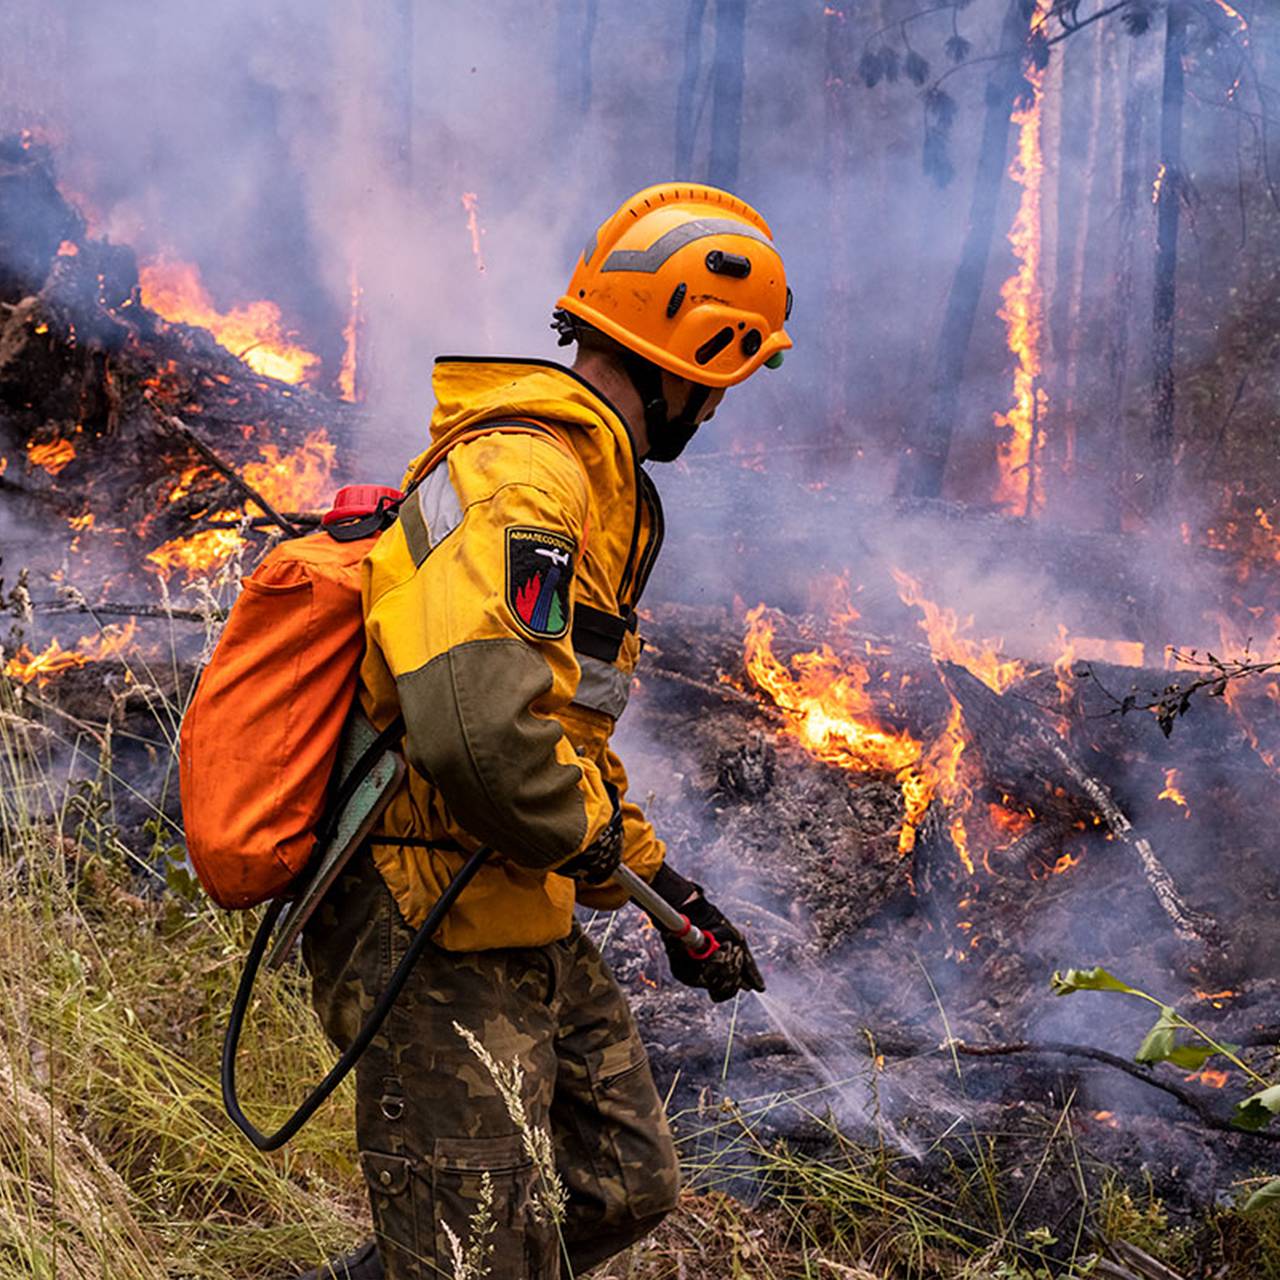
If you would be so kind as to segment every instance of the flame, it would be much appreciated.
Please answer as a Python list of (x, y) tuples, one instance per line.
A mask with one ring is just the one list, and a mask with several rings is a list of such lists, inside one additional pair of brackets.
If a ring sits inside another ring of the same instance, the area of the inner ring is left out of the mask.
[(1197, 1000), (1210, 1002), (1216, 1010), (1223, 1008), (1225, 1001), (1238, 997), (1241, 993), (1228, 988), (1217, 992), (1208, 992), (1197, 989), (1192, 992)]
[(914, 847), (916, 825), (928, 805), (933, 789), (925, 787), (916, 767), (921, 757), (921, 744), (908, 733), (883, 724), (868, 693), (869, 673), (859, 661), (839, 658), (826, 644), (819, 650), (795, 655), (787, 667), (773, 654), (777, 614), (761, 604), (748, 612), (744, 654), (748, 676), (787, 716), (785, 730), (815, 758), (855, 772), (893, 773), (902, 788), (907, 809), (899, 844), (904, 854)]
[[(188, 581), (202, 574), (214, 573), (247, 545), (247, 539), (235, 528), (216, 528), (202, 530), (194, 534), (173, 539), (156, 548), (147, 555), (147, 561), (157, 566), (162, 575), (167, 578), (175, 569), (182, 569)], [(222, 510), (212, 514), (214, 520), (235, 520), (242, 514), (233, 510)]]
[(891, 773), (903, 794), (904, 814), (898, 848), (905, 855), (914, 849), (920, 823), (936, 796), (950, 811), (949, 835), (967, 874), (975, 871), (965, 820), (973, 798), (964, 757), (967, 740), (960, 707), (953, 699), (947, 724), (926, 750), (909, 732), (886, 726), (868, 690), (872, 679), (866, 667), (855, 659), (838, 657), (830, 647), (794, 655), (787, 667), (773, 653), (777, 616), (761, 604), (748, 613), (744, 655), (748, 676), (787, 715), (786, 731), (815, 758), (854, 772)]
[(486, 267), (481, 248), (481, 238), (485, 233), (484, 228), (480, 226), (478, 216), (478, 195), (473, 192), (464, 192), (461, 197), (461, 203), (467, 214), (467, 226), (471, 242), (471, 247), (478, 271), (482, 274), (486, 271)]
[[(299, 448), (288, 454), (271, 442), (260, 447), (261, 460), (247, 464), (242, 470), (243, 478), (279, 511), (297, 511), (324, 505), (330, 496), (336, 449), (322, 427), (312, 432)], [(210, 528), (166, 542), (145, 557), (167, 578), (175, 570), (182, 569), (188, 581), (200, 575), (214, 574), (249, 544), (238, 528)], [(209, 517), (218, 521), (238, 521), (260, 515), (255, 503), (247, 503), (242, 510), (219, 510)], [(203, 468), (199, 464), (185, 471), (168, 497), (171, 503), (189, 492), (192, 480)]]
[(73, 650), (64, 649), (55, 638), (40, 654), (34, 654), (25, 643), (4, 665), (4, 675), (25, 684), (33, 682), (42, 688), (54, 677), (64, 671), (78, 668), (122, 652), (132, 641), (137, 629), (136, 620), (131, 618), (125, 625), (106, 625), (99, 633), (81, 637)]
[(278, 510), (304, 510), (326, 505), (332, 490), (332, 473), (336, 458), (336, 450), (323, 427), (311, 432), (300, 447), (287, 454), (271, 442), (260, 447), (262, 460), (247, 464), (242, 471), (244, 479)]
[(1164, 788), (1159, 794), (1158, 799), (1167, 800), (1180, 807), (1185, 811), (1184, 816), (1190, 818), (1190, 811), (1188, 803), (1178, 784), (1179, 780), (1179, 770), (1175, 768), (1165, 769)]
[(166, 500), (169, 504), (176, 502), (190, 493), (194, 485), (195, 479), (208, 469), (202, 464), (196, 464), (187, 468), (182, 474), (168, 495)]
[(996, 834), (1006, 837), (1005, 844), (999, 847), (1006, 848), (1013, 844), (1033, 826), (1035, 821), (1035, 813), (1009, 808), (1004, 804), (989, 802), (987, 815), (988, 823)]
[(1230, 1077), (1227, 1072), (1209, 1067), (1203, 1067), (1200, 1071), (1192, 1073), (1184, 1077), (1184, 1082), (1198, 1082), (1212, 1089), (1222, 1089), (1229, 1083)]
[(29, 443), (27, 447), (27, 458), (29, 463), (42, 468), (52, 476), (57, 476), (76, 456), (76, 448), (70, 440), (61, 438), (47, 443)]
[(953, 610), (940, 607), (923, 596), (920, 583), (898, 569), (891, 569), (893, 576), (898, 585), (898, 594), (903, 603), (919, 608), (924, 616), (919, 625), (928, 637), (930, 648), (935, 659), (951, 661), (963, 666), (995, 692), (1003, 692), (1025, 674), (1025, 664), (1016, 660), (1004, 660), (998, 656), (1002, 640), (975, 640), (960, 634), (973, 626), (972, 615), (961, 622)]
[(1054, 661), (1053, 666), (1060, 704), (1065, 708), (1074, 705), (1076, 684), (1074, 674), (1074, 667), (1077, 657), (1076, 649), (1065, 626), (1059, 623), (1058, 636), (1062, 651), (1059, 657)]
[(75, 242), (64, 240), (59, 244), (57, 251), (57, 256), (68, 257), (73, 257), (79, 255), (79, 247)]
[(350, 273), (350, 308), (348, 320), (343, 330), (344, 348), (338, 379), (340, 398), (353, 404), (357, 398), (357, 364), (361, 323), (361, 304), (363, 291), (359, 282), (358, 269), (353, 261)]
[(1241, 14), (1225, 0), (1212, 0), (1228, 18), (1237, 24), (1237, 35), (1247, 35), (1249, 28), (1249, 24)]
[(1108, 1127), (1115, 1129), (1119, 1129), (1119, 1124), (1114, 1115), (1114, 1113), (1108, 1110), (1102, 1110), (1092, 1113), (1095, 1119)]
[(1055, 875), (1060, 875), (1065, 873), (1078, 865), (1082, 859), (1080, 856), (1074, 856), (1069, 853), (1063, 853), (1056, 861), (1050, 870), (1050, 874)]
[(82, 532), (93, 528), (95, 521), (95, 512), (88, 511), (73, 517), (69, 517), (68, 522), (71, 529), (76, 532)]
[(967, 781), (964, 755), (968, 739), (964, 728), (961, 708), (953, 697), (946, 727), (930, 746), (920, 770), (919, 796), (915, 800), (916, 813), (914, 817), (908, 804), (908, 816), (916, 825), (935, 795), (945, 804), (950, 812), (949, 833), (958, 857), (969, 875), (974, 875), (975, 869), (969, 846), (966, 816), (972, 800), (972, 790)]
[[(1001, 289), (1002, 306), (998, 315), (1006, 324), (1008, 349), (1016, 358), (1012, 406), (1006, 414), (995, 414), (995, 424), (1009, 433), (1001, 438), (997, 451), (999, 473), (994, 500), (1012, 514), (1034, 515), (1044, 506), (1036, 456), (1040, 423), (1048, 404), (1046, 393), (1037, 385), (1041, 372), (1041, 342), (1044, 320), (1041, 274), (1042, 238), (1041, 192), (1044, 169), (1041, 133), (1041, 109), (1045, 69), (1033, 68), (1026, 73), (1033, 99), (1028, 107), (1014, 112), (1011, 121), (1019, 127), (1018, 150), (1009, 174), (1022, 189), (1021, 203), (1009, 238), (1019, 267)], [(1045, 24), (1048, 0), (1038, 0), (1038, 10), (1032, 21), (1033, 30)]]
[(1153, 184), (1152, 197), (1152, 201), (1153, 205), (1158, 205), (1165, 179), (1167, 175), (1167, 166), (1165, 162), (1161, 162), (1158, 167), (1157, 173)]
[[(1265, 746), (1250, 714), (1249, 707), (1239, 681), (1226, 681), (1222, 699), (1230, 709), (1244, 732), (1254, 752), (1273, 771), (1280, 770), (1280, 752)], [(1251, 638), (1245, 630), (1224, 614), (1214, 615), (1219, 631), (1219, 655), (1225, 658), (1243, 655), (1251, 650)], [(1274, 680), (1267, 683), (1267, 695), (1274, 700), (1276, 696)], [(1252, 660), (1256, 661), (1260, 655), (1254, 654)]]
[(296, 385), (317, 372), (320, 358), (294, 342), (283, 327), (280, 308), (267, 299), (251, 302), (226, 312), (219, 311), (204, 286), (197, 265), (163, 258), (144, 264), (139, 271), (142, 303), (169, 321), (208, 329), (216, 341), (261, 375)]

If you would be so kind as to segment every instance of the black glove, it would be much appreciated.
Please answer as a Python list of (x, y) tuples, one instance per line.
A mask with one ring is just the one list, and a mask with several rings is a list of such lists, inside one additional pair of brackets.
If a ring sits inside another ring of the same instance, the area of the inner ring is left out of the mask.
[(664, 864), (651, 882), (655, 890), (700, 930), (711, 935), (719, 945), (703, 959), (694, 958), (677, 937), (663, 930), (662, 934), (673, 976), (684, 985), (706, 989), (714, 1003), (725, 1002), (742, 990), (766, 991), (765, 984), (744, 937), (732, 924), (704, 895), (701, 887), (689, 881)]
[(607, 784), (614, 806), (613, 814), (609, 822), (592, 843), (554, 869), (557, 873), (591, 886), (603, 884), (611, 878), (621, 862), (623, 850), (623, 823), (616, 790)]

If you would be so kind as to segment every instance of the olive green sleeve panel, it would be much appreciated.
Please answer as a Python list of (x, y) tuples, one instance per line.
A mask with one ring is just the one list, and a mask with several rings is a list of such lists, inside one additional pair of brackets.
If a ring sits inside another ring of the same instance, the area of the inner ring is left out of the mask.
[[(621, 761), (611, 748), (606, 748), (603, 761), (600, 765), (601, 774), (619, 792), (624, 838), (623, 861), (633, 872), (650, 881), (665, 859), (665, 846), (639, 805), (627, 796), (628, 782), (626, 773)], [(627, 897), (624, 890), (608, 883), (597, 887), (578, 885), (577, 902), (590, 909), (611, 911), (625, 904)]]
[(398, 677), (396, 684), (407, 727), (407, 753), (412, 764), (438, 787), (451, 812), (469, 833), (524, 866), (547, 869), (578, 851), (587, 833), (588, 816), (582, 788), (583, 768), (562, 758), (571, 755), (558, 722), (534, 714), (529, 708), (552, 689), (552, 673), (538, 651), (519, 639), (484, 639), (456, 645), (417, 670)]

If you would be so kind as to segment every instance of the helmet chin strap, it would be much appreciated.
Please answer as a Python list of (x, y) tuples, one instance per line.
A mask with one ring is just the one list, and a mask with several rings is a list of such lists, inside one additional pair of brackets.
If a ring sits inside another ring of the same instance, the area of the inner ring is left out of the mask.
[(679, 457), (700, 425), (698, 416), (709, 398), (712, 388), (694, 383), (680, 416), (670, 418), (667, 402), (663, 394), (661, 371), (657, 365), (632, 352), (623, 354), (624, 366), (642, 404), (648, 440), (647, 459), (659, 462), (671, 462)]

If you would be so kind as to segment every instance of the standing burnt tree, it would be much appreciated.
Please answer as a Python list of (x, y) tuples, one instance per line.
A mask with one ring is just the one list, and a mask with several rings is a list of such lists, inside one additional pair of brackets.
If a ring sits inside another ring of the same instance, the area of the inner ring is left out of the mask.
[[(923, 89), (925, 170), (943, 187), (954, 177), (948, 142), (958, 107), (944, 86), (950, 76), (969, 67), (987, 67), (985, 110), (963, 243), (941, 319), (925, 411), (906, 435), (895, 488), (899, 497), (940, 497), (955, 434), (966, 411), (963, 395), (976, 320), (987, 296), (988, 271), (1008, 173), (1011, 124), (1016, 113), (1031, 105), (1057, 45), (1098, 22), (1116, 22), (1130, 36), (1163, 33), (1163, 74), (1159, 100), (1159, 173), (1152, 176), (1156, 251), (1153, 266), (1152, 356), (1146, 459), (1135, 459), (1135, 469), (1150, 473), (1147, 507), (1155, 514), (1166, 509), (1173, 485), (1176, 439), (1177, 279), (1180, 218), (1195, 194), (1182, 152), (1187, 75), (1194, 70), (1207, 89), (1195, 99), (1209, 108), (1235, 111), (1260, 134), (1261, 168), (1266, 171), (1267, 108), (1250, 47), (1251, 26), (1262, 7), (1216, 0), (1010, 0), (991, 45), (975, 57), (954, 23), (969, 1), (926, 7), (870, 37), (860, 67), (869, 88), (904, 76)], [(1065, 144), (1083, 125), (1089, 137), (1079, 164), (1099, 164), (1099, 130), (1108, 130), (1121, 157), (1112, 181), (1117, 183), (1114, 264), (1116, 275), (1106, 301), (1109, 334), (1104, 363), (1109, 402), (1104, 413), (1119, 427), (1131, 356), (1127, 320), (1135, 286), (1133, 259), (1139, 225), (1144, 108), (1158, 105), (1131, 82), (1114, 120), (1102, 118), (1099, 88), (1090, 96), (1092, 118), (1081, 122), (1061, 103), (1046, 165), (1072, 164)], [(1082, 273), (1101, 247), (1084, 225), (1097, 175), (1085, 183), (1078, 172), (1056, 173), (1062, 219), (1056, 233), (1073, 241), (1070, 255), (1059, 246), (1058, 261), (1071, 296), (1054, 311), (1069, 322), (1063, 349), (1076, 364), (1061, 381), (1069, 389), (1067, 414), (1078, 413), (1082, 334), (1073, 330), (1083, 323)], [(912, 22), (949, 16), (954, 31), (944, 48), (957, 64), (935, 79), (907, 37)], [(1028, 467), (1040, 464), (1041, 397), (1032, 391), (1033, 429)], [(1114, 460), (1101, 456), (1095, 438), (1092, 459), (1109, 487), (1117, 486)], [(1095, 76), (1116, 63), (1097, 57)], [(1054, 453), (1057, 462), (1073, 452), (1068, 443)], [(1109, 501), (1115, 526), (1121, 518), (1116, 502)], [(1133, 78), (1138, 60), (1130, 58), (1128, 75)]]
[[(959, 414), (966, 359), (985, 282), (1006, 166), (1012, 112), (1028, 89), (1026, 69), (1046, 53), (1044, 37), (1034, 39), (1028, 25), (1038, 12), (1024, 0), (1010, 0), (1001, 31), (999, 51), (986, 88), (986, 111), (965, 240), (944, 313), (930, 387), (929, 409), (919, 432), (908, 435), (896, 486), (898, 496), (940, 497), (955, 423)], [(927, 130), (925, 164), (941, 184), (949, 182), (952, 174), (944, 143), (956, 108), (938, 83), (926, 95)]]
[(1184, 181), (1182, 149), (1183, 109), (1185, 91), (1183, 61), (1187, 45), (1188, 6), (1176, 0), (1167, 7), (1163, 84), (1161, 98), (1160, 163), (1157, 209), (1158, 228), (1153, 313), (1153, 371), (1151, 425), (1151, 452), (1153, 468), (1153, 512), (1162, 516), (1168, 505), (1173, 479), (1176, 398), (1174, 364), (1175, 346), (1177, 257), (1180, 210)]
[[(741, 150), (747, 0), (714, 0), (714, 48), (709, 82), (704, 91), (701, 83), (703, 66), (703, 28), (706, 12), (706, 0), (689, 0), (684, 35), (684, 61), (677, 95), (674, 174), (677, 179), (703, 179), (716, 186), (732, 190), (737, 185)], [(711, 98), (710, 137), (707, 163), (699, 166), (695, 159), (695, 148), (707, 92)]]

